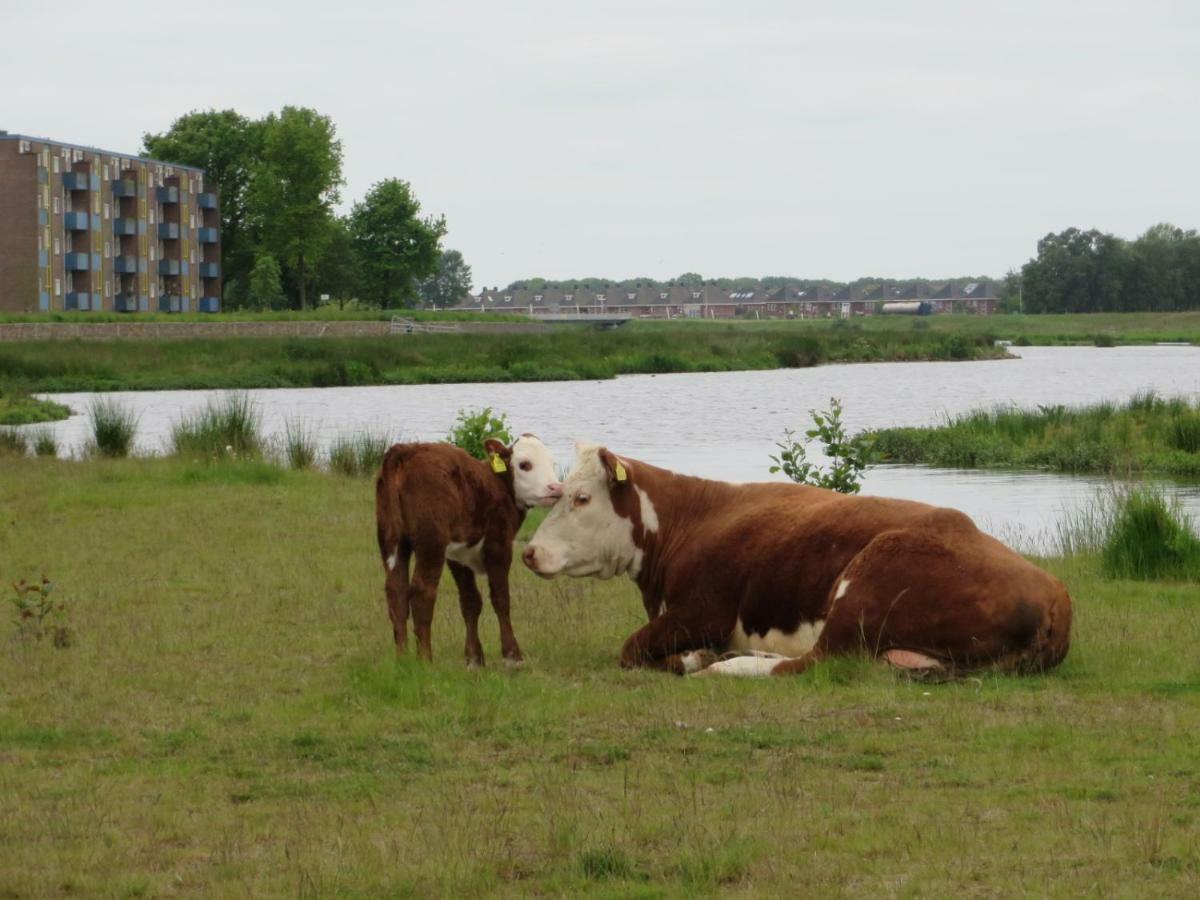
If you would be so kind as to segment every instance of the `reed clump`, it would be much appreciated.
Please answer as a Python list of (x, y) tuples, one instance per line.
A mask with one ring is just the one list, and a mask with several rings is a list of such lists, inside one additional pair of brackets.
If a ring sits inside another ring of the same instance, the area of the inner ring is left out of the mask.
[(92, 401), (89, 410), (92, 426), (92, 435), (86, 449), (88, 454), (109, 458), (118, 458), (130, 456), (137, 429), (138, 415), (119, 401), (111, 397), (101, 397)]
[(171, 450), (174, 454), (212, 459), (227, 458), (256, 458), (262, 455), (261, 415), (246, 393), (232, 392), (209, 401), (202, 410), (184, 417), (172, 427)]

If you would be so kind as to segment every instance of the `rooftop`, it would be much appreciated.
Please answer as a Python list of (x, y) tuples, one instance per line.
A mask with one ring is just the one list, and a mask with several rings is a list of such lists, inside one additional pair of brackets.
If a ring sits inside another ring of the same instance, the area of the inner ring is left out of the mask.
[(198, 172), (204, 172), (203, 168), (189, 165), (146, 157), (140, 155), (59, 141), (50, 138), (21, 134), (0, 134), (0, 140), (12, 140), (35, 141), (72, 149), (83, 150), (102, 155), (117, 156), (149, 163), (168, 165), (178, 168)]

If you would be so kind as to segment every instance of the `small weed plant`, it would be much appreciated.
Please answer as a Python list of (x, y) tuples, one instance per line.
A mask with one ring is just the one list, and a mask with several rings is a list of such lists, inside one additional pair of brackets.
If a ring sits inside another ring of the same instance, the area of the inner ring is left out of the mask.
[(28, 582), (22, 579), (12, 584), (13, 593), (10, 599), (16, 611), (16, 624), (18, 636), (24, 640), (40, 641), (48, 638), (56, 649), (70, 647), (74, 639), (73, 632), (66, 620), (67, 612), (65, 601), (51, 597), (55, 585), (44, 575), (39, 582)]
[(785, 430), (783, 441), (777, 443), (780, 453), (769, 457), (774, 464), (768, 470), (773, 474), (781, 472), (796, 483), (811, 485), (849, 494), (859, 493), (866, 470), (874, 463), (875, 456), (871, 439), (863, 434), (848, 437), (842, 418), (842, 403), (834, 396), (827, 411), (809, 410), (814, 426), (805, 432), (807, 438), (819, 440), (829, 461), (829, 470), (824, 469), (808, 460), (805, 444), (795, 440), (795, 432), (790, 429)]
[(459, 410), (456, 421), (445, 441), (464, 450), (477, 459), (485, 459), (487, 455), (484, 444), (487, 439), (494, 438), (510, 446), (513, 440), (510, 426), (505, 413), (495, 413), (490, 406), (477, 411), (469, 408)]

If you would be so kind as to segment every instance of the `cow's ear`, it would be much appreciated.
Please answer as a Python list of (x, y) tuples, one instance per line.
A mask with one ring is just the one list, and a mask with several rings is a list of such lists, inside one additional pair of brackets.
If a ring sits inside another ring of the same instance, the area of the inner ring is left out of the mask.
[(618, 457), (605, 448), (599, 448), (598, 456), (608, 475), (610, 485), (618, 485), (628, 483), (629, 479), (629, 473), (628, 466)]
[(505, 446), (503, 442), (494, 438), (489, 438), (483, 443), (493, 470), (499, 474), (506, 470), (512, 454), (511, 448)]

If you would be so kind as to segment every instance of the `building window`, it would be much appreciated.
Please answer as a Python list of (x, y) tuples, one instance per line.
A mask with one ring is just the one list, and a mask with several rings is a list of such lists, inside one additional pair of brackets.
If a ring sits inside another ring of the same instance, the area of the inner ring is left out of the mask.
[(106, 240), (105, 242), (104, 249), (105, 259), (111, 258), (111, 242)]
[(62, 292), (61, 289), (61, 279), (57, 277), (54, 280), (54, 285), (55, 289), (54, 292), (56, 296), (60, 296)]
[(54, 255), (60, 255), (61, 251), (61, 241), (59, 237), (55, 237), (53, 243)]
[(191, 214), (189, 218), (189, 228), (195, 228), (195, 215)]
[(105, 165), (102, 170), (102, 177), (104, 181), (108, 181), (110, 177), (110, 170), (109, 166)]
[(60, 160), (56, 155), (53, 159), (52, 170), (56, 174), (60, 172)]
[(103, 208), (103, 218), (106, 220), (110, 218), (111, 208), (111, 203), (104, 203)]
[(151, 244), (150, 249), (150, 259), (152, 262), (156, 260), (156, 246)]
[(98, 216), (100, 213), (101, 203), (99, 194), (95, 194), (93, 201), (93, 213)]
[(112, 292), (112, 283), (111, 279), (105, 281), (105, 296), (111, 296)]
[(42, 164), (44, 168), (50, 166), (50, 159), (49, 152), (48, 148), (43, 148), (42, 153)]
[(55, 196), (53, 199), (53, 213), (57, 216), (60, 212), (61, 206), (59, 197)]
[(156, 220), (155, 217), (155, 212), (152, 208), (149, 212), (149, 223), (152, 227), (154, 225)]

